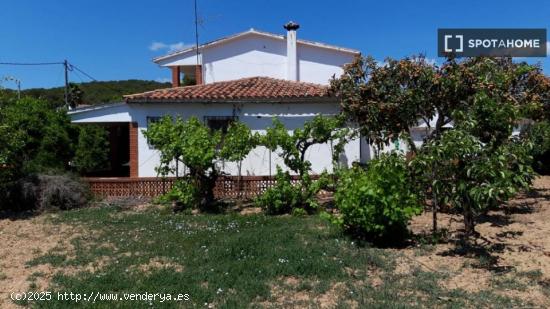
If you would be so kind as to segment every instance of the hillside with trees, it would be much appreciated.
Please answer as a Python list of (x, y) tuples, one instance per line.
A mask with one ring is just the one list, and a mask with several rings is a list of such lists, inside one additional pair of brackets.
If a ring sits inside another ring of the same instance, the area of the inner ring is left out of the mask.
[[(71, 89), (78, 88), (81, 92), (80, 104), (85, 104), (94, 105), (103, 103), (116, 102), (122, 100), (123, 95), (170, 87), (171, 83), (162, 83), (154, 81), (140, 80), (123, 80), (121, 81), (97, 81), (85, 83), (71, 84)], [(55, 106), (63, 105), (64, 99), (64, 87), (48, 88), (38, 88), (26, 89), (21, 92), (22, 96), (29, 96), (35, 98), (40, 98)]]

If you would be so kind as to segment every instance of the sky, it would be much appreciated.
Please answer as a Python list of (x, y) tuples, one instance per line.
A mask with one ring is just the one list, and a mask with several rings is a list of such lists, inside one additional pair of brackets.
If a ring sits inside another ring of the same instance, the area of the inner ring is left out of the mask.
[[(300, 23), (297, 37), (356, 49), (379, 60), (389, 57), (400, 58), (421, 53), (439, 63), (443, 60), (437, 56), (437, 28), (550, 28), (550, 1), (508, 1), (504, 0), (466, 1), (359, 1), (350, 0), (328, 1), (321, 0), (299, 1), (241, 0), (237, 1), (217, 0), (197, 0), (199, 17), (199, 42), (203, 43), (252, 28), (284, 35), (283, 24), (291, 20)], [(155, 64), (151, 60), (172, 50), (188, 46), (195, 43), (193, 0), (159, 0), (155, 1), (105, 0), (82, 1), (66, 0), (3, 0), (0, 12), (0, 62), (58, 62), (66, 59), (97, 80), (117, 80), (136, 79), (169, 81), (170, 71)], [(0, 65), (0, 80), (9, 75), (21, 81), (22, 88), (62, 86), (64, 81), (62, 65), (22, 67)], [(68, 78), (74, 83), (89, 81), (88, 77), (77, 71), (71, 71)], [(530, 62), (540, 62), (547, 73), (550, 69), (550, 62), (545, 58), (532, 58)], [(0, 86), (14, 88), (14, 82), (4, 81)]]

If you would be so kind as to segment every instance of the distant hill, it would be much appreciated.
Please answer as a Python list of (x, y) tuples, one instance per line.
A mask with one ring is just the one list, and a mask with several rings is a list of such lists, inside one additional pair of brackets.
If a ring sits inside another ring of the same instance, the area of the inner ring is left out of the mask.
[[(77, 84), (80, 89), (83, 93), (82, 104), (88, 104), (93, 105), (121, 101), (123, 95), (148, 91), (163, 88), (167, 88), (171, 87), (171, 83), (160, 83), (155, 81), (137, 80), (124, 80), (122, 81), (105, 81), (82, 83)], [(64, 99), (64, 87), (48, 88), (35, 88), (23, 90), (21, 95), (41, 98), (57, 106), (63, 105)]]

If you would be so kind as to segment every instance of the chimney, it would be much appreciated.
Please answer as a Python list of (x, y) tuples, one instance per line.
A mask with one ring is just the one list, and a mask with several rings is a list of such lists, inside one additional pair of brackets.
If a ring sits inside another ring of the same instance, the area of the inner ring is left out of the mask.
[(291, 21), (284, 25), (284, 27), (287, 31), (287, 79), (293, 81), (298, 81), (298, 69), (297, 46), (297, 42), (296, 31), (300, 26), (296, 23)]

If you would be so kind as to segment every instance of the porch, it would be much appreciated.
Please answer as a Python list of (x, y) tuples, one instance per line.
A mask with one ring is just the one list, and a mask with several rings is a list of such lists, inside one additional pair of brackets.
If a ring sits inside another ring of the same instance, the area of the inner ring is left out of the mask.
[(128, 177), (138, 177), (138, 154), (137, 123), (133, 122), (119, 122), (115, 123), (103, 123), (81, 124), (82, 125), (96, 125), (104, 127), (108, 133), (109, 148), (108, 155), (109, 159), (107, 164), (102, 168), (84, 173), (82, 176), (87, 177), (112, 177), (121, 178)]

